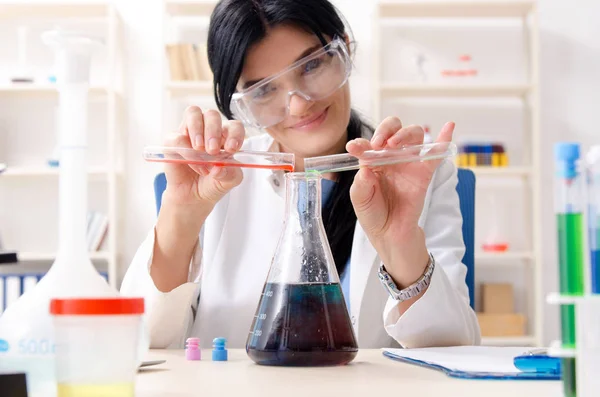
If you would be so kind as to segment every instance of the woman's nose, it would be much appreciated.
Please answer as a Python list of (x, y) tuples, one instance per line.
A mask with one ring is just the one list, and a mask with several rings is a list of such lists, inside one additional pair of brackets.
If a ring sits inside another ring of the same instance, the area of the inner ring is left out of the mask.
[(306, 99), (298, 94), (292, 94), (289, 100), (289, 112), (290, 116), (301, 116), (305, 114), (310, 108), (314, 102)]

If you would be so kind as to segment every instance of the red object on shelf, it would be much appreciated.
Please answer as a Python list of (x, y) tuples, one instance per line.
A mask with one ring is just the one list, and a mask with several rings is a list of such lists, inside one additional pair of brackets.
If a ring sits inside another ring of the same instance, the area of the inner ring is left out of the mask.
[(483, 251), (488, 252), (503, 252), (507, 251), (509, 246), (508, 243), (483, 243), (482, 246)]

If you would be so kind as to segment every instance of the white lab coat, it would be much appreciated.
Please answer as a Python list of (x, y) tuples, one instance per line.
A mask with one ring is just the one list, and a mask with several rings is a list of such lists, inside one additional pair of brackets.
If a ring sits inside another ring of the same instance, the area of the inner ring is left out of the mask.
[[(159, 292), (149, 275), (155, 234), (153, 228), (140, 246), (123, 280), (121, 293), (146, 297), (146, 318), (152, 348), (182, 348), (187, 337), (200, 337), (202, 347), (210, 347), (212, 339), (219, 336), (226, 337), (230, 348), (244, 347), (283, 224), (285, 191), (282, 172), (245, 169), (243, 182), (224, 197), (216, 206), (205, 223), (194, 255), (190, 264), (188, 282), (167, 293)], [(426, 235), (427, 248), (434, 255), (437, 265), (433, 273), (431, 283), (425, 294), (400, 317), (395, 307), (397, 303), (391, 299), (380, 283), (376, 273), (381, 260), (357, 221), (355, 230), (350, 265), (350, 315), (360, 348), (377, 348), (401, 345), (407, 348), (416, 347), (473, 344), (480, 344), (480, 331), (475, 314), (469, 305), (468, 289), (465, 282), (466, 267), (461, 261), (464, 252), (458, 196), (455, 189), (457, 182), (456, 166), (447, 161), (440, 165), (431, 182), (419, 223)], [(243, 147), (248, 150), (272, 150), (273, 140), (268, 134), (247, 139)]]

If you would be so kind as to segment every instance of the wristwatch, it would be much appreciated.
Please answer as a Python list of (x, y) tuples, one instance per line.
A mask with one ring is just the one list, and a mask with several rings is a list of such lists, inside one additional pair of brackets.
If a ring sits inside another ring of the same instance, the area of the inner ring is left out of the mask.
[(429, 286), (435, 266), (435, 260), (431, 252), (429, 255), (430, 259), (423, 275), (413, 284), (401, 290), (397, 286), (388, 272), (387, 272), (383, 263), (379, 266), (378, 275), (380, 280), (384, 287), (394, 300), (401, 302), (417, 296)]

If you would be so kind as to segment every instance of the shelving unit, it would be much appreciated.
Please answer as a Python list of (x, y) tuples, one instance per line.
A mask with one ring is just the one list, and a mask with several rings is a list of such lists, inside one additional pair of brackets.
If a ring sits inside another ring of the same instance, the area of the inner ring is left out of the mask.
[[(113, 287), (117, 287), (118, 269), (118, 246), (120, 225), (118, 202), (121, 153), (120, 152), (122, 134), (123, 104), (123, 86), (122, 71), (124, 32), (121, 18), (111, 1), (102, 1), (86, 3), (76, 2), (41, 3), (34, 1), (16, 1), (12, 3), (0, 4), (0, 24), (24, 21), (32, 25), (41, 22), (51, 22), (59, 26), (63, 23), (72, 24), (101, 24), (106, 53), (106, 85), (92, 86), (89, 91), (90, 100), (100, 98), (106, 110), (106, 165), (101, 167), (91, 167), (88, 174), (90, 179), (106, 184), (105, 193), (109, 229), (106, 240), (105, 250), (98, 252), (91, 252), (90, 257), (93, 261), (104, 263), (108, 273), (109, 282)], [(8, 168), (0, 174), (0, 195), (4, 189), (10, 189), (15, 182), (20, 186), (25, 185), (32, 178), (54, 178), (58, 176), (58, 168), (39, 166), (12, 166), (8, 163)], [(56, 86), (49, 82), (39, 83), (0, 83), (0, 99), (6, 99), (6, 96), (31, 96), (33, 100), (38, 95), (57, 95)], [(56, 254), (44, 250), (36, 251), (18, 252), (20, 259), (24, 262), (47, 262), (51, 264)], [(45, 228), (57, 228), (57, 225), (40, 225)]]
[(212, 80), (187, 80), (179, 81), (170, 79), (169, 60), (166, 53), (166, 45), (175, 41), (172, 36), (173, 30), (177, 28), (206, 26), (210, 16), (218, 1), (204, 0), (163, 0), (163, 17), (164, 31), (162, 44), (163, 50), (163, 84), (164, 93), (163, 100), (165, 112), (163, 119), (163, 130), (170, 131), (174, 129), (173, 118), (181, 117), (181, 114), (173, 114), (174, 105), (186, 103), (187, 98), (195, 98), (188, 104), (198, 104), (197, 99), (210, 103), (212, 108), (217, 108), (214, 104)]
[[(540, 189), (540, 147), (538, 73), (539, 44), (537, 26), (537, 9), (535, 1), (525, 0), (488, 1), (420, 0), (380, 0), (376, 6), (373, 39), (376, 60), (373, 75), (374, 100), (372, 114), (376, 120), (382, 120), (382, 101), (396, 98), (418, 98), (447, 99), (513, 98), (521, 102), (523, 108), (525, 161), (523, 165), (503, 168), (481, 167), (472, 168), (478, 181), (493, 179), (510, 178), (522, 181), (525, 191), (526, 216), (523, 227), (527, 230), (529, 246), (523, 251), (499, 253), (476, 252), (476, 268), (485, 267), (527, 266), (531, 277), (527, 285), (528, 330), (528, 334), (522, 337), (492, 338), (483, 338), (483, 343), (489, 345), (542, 345), (542, 320), (543, 314), (542, 285), (540, 213), (541, 198)], [(424, 23), (442, 18), (447, 19), (513, 19), (520, 23), (523, 30), (523, 42), (525, 46), (528, 82), (521, 84), (485, 84), (480, 82), (439, 84), (432, 83), (399, 84), (382, 81), (384, 60), (381, 45), (383, 38), (381, 32), (384, 24), (393, 21), (422, 19)], [(478, 189), (494, 188), (493, 184), (478, 184)]]

